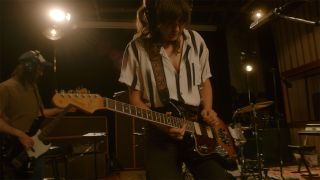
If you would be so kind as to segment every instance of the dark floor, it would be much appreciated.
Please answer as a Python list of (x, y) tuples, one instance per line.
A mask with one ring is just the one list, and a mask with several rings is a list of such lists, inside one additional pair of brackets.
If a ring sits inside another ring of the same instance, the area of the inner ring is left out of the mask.
[[(293, 165), (295, 166), (287, 166), (283, 167), (283, 169), (282, 173), (283, 179), (305, 179), (320, 180), (320, 166), (312, 167), (310, 167), (311, 172), (312, 174), (316, 174), (319, 176), (310, 177), (307, 172), (305, 167), (302, 167), (301, 169), (301, 173), (297, 173), (296, 171), (298, 170), (298, 165)], [(278, 177), (282, 177), (280, 175), (280, 168), (278, 167), (271, 167), (273, 168), (269, 168), (268, 175), (271, 179), (281, 179)]]

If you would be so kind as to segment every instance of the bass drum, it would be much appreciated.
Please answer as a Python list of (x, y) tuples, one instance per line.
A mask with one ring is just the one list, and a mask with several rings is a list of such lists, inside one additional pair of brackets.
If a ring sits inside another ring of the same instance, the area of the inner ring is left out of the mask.
[(244, 131), (243, 133), (244, 128), (242, 127), (241, 123), (232, 123), (228, 125), (228, 128), (231, 136), (233, 137), (235, 145), (236, 146), (238, 147), (244, 145), (247, 141), (244, 135)]

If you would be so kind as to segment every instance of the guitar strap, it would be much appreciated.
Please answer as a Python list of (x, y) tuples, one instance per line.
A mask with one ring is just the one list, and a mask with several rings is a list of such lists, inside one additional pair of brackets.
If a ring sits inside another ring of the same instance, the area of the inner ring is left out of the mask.
[(40, 98), (38, 89), (36, 85), (33, 85), (33, 89), (35, 96), (36, 97), (39, 108), (41, 115), (41, 116), (33, 120), (33, 122), (28, 132), (29, 133), (27, 134), (32, 136), (36, 134), (36, 133), (40, 128), (45, 119), (44, 111), (43, 108), (42, 103)]
[(160, 98), (161, 102), (166, 105), (167, 104), (169, 103), (169, 91), (167, 87), (167, 84), (163, 66), (162, 58), (160, 54), (160, 50), (161, 46), (160, 44), (152, 43), (150, 41), (148, 52), (152, 67), (154, 76), (156, 83), (157, 88)]

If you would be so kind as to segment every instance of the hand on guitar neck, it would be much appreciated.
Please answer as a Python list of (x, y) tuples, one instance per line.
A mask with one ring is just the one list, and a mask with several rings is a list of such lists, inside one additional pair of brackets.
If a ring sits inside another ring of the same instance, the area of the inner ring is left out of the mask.
[[(186, 131), (187, 124), (181, 124), (183, 125), (179, 128), (173, 127), (162, 125), (157, 125), (158, 128), (167, 134), (171, 137), (178, 140), (182, 140)], [(172, 112), (168, 112), (164, 114), (168, 115), (166, 116), (171, 116)]]

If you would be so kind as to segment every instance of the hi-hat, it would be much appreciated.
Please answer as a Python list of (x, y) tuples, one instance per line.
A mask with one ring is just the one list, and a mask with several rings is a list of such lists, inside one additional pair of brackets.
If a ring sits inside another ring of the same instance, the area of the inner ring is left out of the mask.
[(265, 101), (263, 102), (255, 103), (255, 104), (253, 103), (247, 106), (240, 108), (237, 109), (235, 113), (242, 113), (251, 112), (251, 111), (260, 109), (265, 108), (271, 105), (272, 103), (273, 105), (273, 101)]

